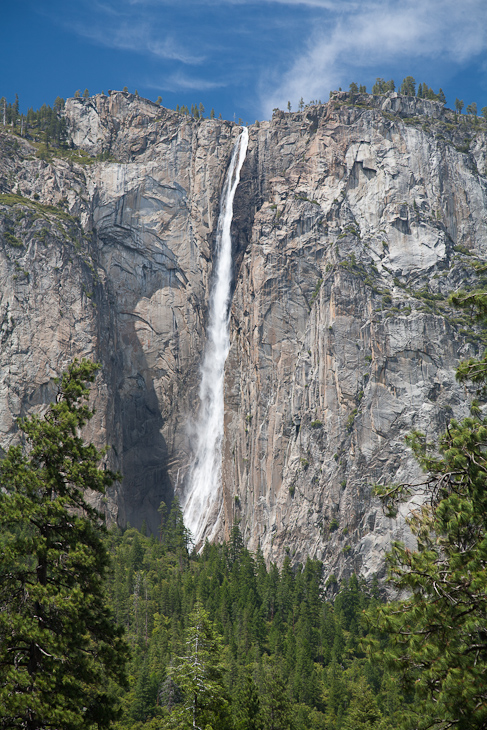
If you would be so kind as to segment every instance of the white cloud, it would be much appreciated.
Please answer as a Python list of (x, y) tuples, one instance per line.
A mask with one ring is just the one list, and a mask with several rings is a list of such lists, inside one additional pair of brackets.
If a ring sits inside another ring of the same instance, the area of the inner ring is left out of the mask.
[[(180, 0), (181, 3), (194, 6), (223, 5), (225, 4), (254, 6), (271, 3), (276, 3), (290, 5), (304, 5), (336, 10), (337, 8), (337, 0)], [(169, 6), (174, 0), (124, 0), (124, 4), (132, 6), (155, 7)], [(341, 8), (358, 8), (363, 4), (358, 0), (343, 0), (340, 4)]]
[(206, 91), (226, 86), (226, 83), (218, 81), (209, 81), (206, 79), (190, 76), (182, 72), (175, 72), (157, 80), (151, 79), (145, 81), (145, 87), (168, 91), (193, 90), (202, 91)]
[(112, 23), (109, 30), (100, 24), (90, 26), (84, 23), (77, 23), (74, 29), (80, 35), (91, 40), (99, 45), (120, 50), (128, 50), (140, 53), (145, 53), (162, 59), (179, 61), (189, 65), (196, 65), (204, 62), (204, 56), (191, 53), (178, 43), (169, 34), (159, 38), (146, 22), (136, 22), (125, 19), (118, 19), (118, 23)]
[[(361, 76), (371, 67), (390, 68), (396, 64), (402, 64), (406, 70), (418, 59), (447, 63), (464, 63), (487, 49), (487, 3), (483, 0), (463, 0), (462, 4), (455, 0), (391, 0), (383, 2), (362, 3), (358, 11), (343, 10), (343, 5), (335, 2), (335, 11), (323, 17), (323, 27), (313, 32), (304, 51), (281, 77), (267, 78), (261, 89), (263, 115), (268, 115), (273, 107), (285, 108), (288, 99), (295, 104), (302, 96), (306, 101), (321, 98), (325, 101), (329, 90), (347, 85), (352, 80), (361, 81)], [(274, 0), (282, 2), (297, 2), (297, 0)]]

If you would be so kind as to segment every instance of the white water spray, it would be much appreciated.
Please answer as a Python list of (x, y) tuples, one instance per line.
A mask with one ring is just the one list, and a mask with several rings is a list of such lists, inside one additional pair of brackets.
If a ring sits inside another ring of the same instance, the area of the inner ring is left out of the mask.
[(197, 546), (203, 537), (208, 518), (214, 507), (221, 491), (222, 456), (221, 452), (224, 424), (224, 368), (230, 345), (229, 331), (232, 272), (232, 253), (231, 226), (233, 215), (233, 203), (248, 145), (248, 129), (244, 127), (234, 147), (222, 194), (216, 241), (216, 260), (212, 290), (210, 294), (207, 342), (201, 370), (201, 380), (199, 394), (201, 403), (196, 428), (196, 448), (194, 460), (189, 472), (189, 484), (183, 509), (185, 525), (191, 532)]

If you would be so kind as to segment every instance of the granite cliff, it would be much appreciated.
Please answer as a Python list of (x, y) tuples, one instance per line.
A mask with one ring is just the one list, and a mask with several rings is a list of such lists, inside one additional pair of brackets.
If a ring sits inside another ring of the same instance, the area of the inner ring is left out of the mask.
[[(231, 351), (226, 365), (222, 495), (216, 513), (208, 516), (208, 528), (223, 538), (237, 518), (249, 548), (261, 546), (267, 558), (281, 562), (287, 551), (295, 562), (309, 554), (324, 559), (328, 574), (380, 573), (391, 536), (409, 539), (402, 518), (387, 520), (370, 491), (371, 483), (414, 479), (419, 473), (403, 439), (413, 427), (435, 435), (453, 414), (462, 417), (467, 411), (464, 389), (455, 382), (454, 368), (460, 358), (480, 353), (485, 339), (469, 320), (447, 305), (449, 291), (483, 284), (487, 246), (487, 139), (482, 122), (456, 116), (438, 103), (395, 94), (377, 96), (336, 93), (328, 104), (289, 114), (276, 111), (272, 120), (250, 127), (249, 146), (235, 200), (233, 226), (235, 271), (231, 323)], [(0, 334), (1, 340), (0, 439), (4, 447), (17, 439), (16, 418), (33, 409), (41, 410), (55, 392), (54, 378), (74, 355), (96, 357), (104, 366), (92, 395), (98, 411), (87, 436), (111, 447), (106, 461), (125, 475), (101, 505), (112, 520), (158, 529), (158, 504), (183, 491), (191, 450), (191, 417), (195, 411), (220, 195), (231, 152), (240, 131), (233, 123), (219, 120), (193, 120), (126, 93), (114, 92), (107, 96), (67, 100), (65, 111), (71, 151), (43, 154), (30, 141), (0, 131)]]

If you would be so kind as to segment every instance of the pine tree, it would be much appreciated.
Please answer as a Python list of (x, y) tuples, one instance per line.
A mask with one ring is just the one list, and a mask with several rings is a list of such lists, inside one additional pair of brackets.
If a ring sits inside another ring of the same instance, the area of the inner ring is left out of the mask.
[(300, 615), (296, 625), (295, 675), (294, 690), (295, 696), (298, 701), (306, 703), (312, 706), (316, 704), (318, 700), (318, 687), (314, 663), (313, 650), (315, 646), (315, 639), (309, 609), (304, 601), (300, 607)]
[(16, 124), (19, 117), (19, 98), (17, 94), (15, 94), (15, 101), (13, 105), (13, 121), (14, 125)]
[(163, 684), (159, 693), (159, 700), (163, 706), (167, 707), (168, 711), (171, 712), (177, 704), (181, 703), (182, 699), (181, 690), (175, 683), (171, 677), (167, 677)]
[(230, 535), (229, 548), (229, 558), (231, 566), (234, 562), (239, 562), (244, 552), (245, 548), (238, 521), (235, 521), (232, 527)]
[(65, 104), (65, 100), (62, 98), (58, 96), (55, 100), (54, 105), (54, 109), (58, 112), (62, 111), (62, 108), (63, 110)]
[(156, 702), (157, 692), (157, 685), (154, 680), (150, 675), (147, 663), (147, 661), (144, 661), (138, 675), (137, 681), (134, 692), (134, 698), (130, 708), (130, 716), (134, 721), (145, 722), (153, 715)]
[(110, 564), (103, 540), (103, 521), (100, 513), (86, 501), (86, 489), (103, 492), (117, 476), (98, 467), (103, 455), (91, 444), (86, 445), (78, 433), (94, 413), (83, 401), (88, 395), (87, 383), (93, 382), (97, 366), (85, 360), (75, 361), (60, 380), (57, 402), (50, 406), (44, 418), (35, 415), (21, 422), (20, 427), (30, 443), (30, 448), (11, 447), (0, 466), (0, 728), (81, 730), (89, 726), (108, 727), (116, 715), (116, 702), (107, 689), (110, 678), (123, 682), (126, 650), (121, 634), (104, 603), (104, 581)]
[(263, 725), (260, 708), (260, 700), (256, 685), (248, 668), (244, 673), (240, 681), (232, 707), (233, 728), (236, 730), (262, 730)]
[(337, 718), (342, 718), (344, 708), (347, 702), (347, 695), (345, 689), (345, 683), (343, 680), (343, 667), (334, 658), (326, 669), (323, 690), (323, 699), (325, 707), (325, 713), (330, 727), (341, 727), (337, 722)]
[(184, 647), (184, 655), (179, 657), (176, 665), (170, 672), (169, 676), (181, 691), (183, 696), (183, 702), (175, 707), (172, 720), (176, 722), (178, 730), (185, 728), (204, 728), (209, 725), (215, 730), (226, 727), (228, 702), (224, 688), (221, 658), (221, 640), (201, 603), (197, 602), (188, 619), (188, 627), (185, 634)]
[(461, 113), (464, 106), (464, 101), (457, 98), (455, 100), (455, 106), (456, 112)]
[[(401, 84), (400, 93), (407, 96), (415, 96), (415, 92), (416, 84), (415, 79), (411, 76), (406, 76)], [(423, 87), (423, 95), (424, 93), (424, 85)]]
[(375, 83), (373, 86), (372, 90), (372, 94), (376, 95), (380, 95), (385, 93), (388, 89), (385, 80), (382, 78), (377, 78)]
[(189, 530), (185, 527), (182, 512), (178, 498), (174, 496), (167, 518), (162, 514), (163, 523), (161, 526), (161, 542), (168, 550), (176, 554), (181, 562), (186, 563), (188, 556), (188, 548), (191, 543), (191, 538)]
[(293, 718), (291, 702), (286, 683), (276, 662), (266, 657), (263, 666), (263, 689), (261, 707), (263, 726), (264, 730), (293, 730)]
[(381, 722), (382, 716), (370, 687), (367, 684), (362, 677), (353, 689), (351, 702), (346, 714), (344, 722), (341, 726), (342, 730), (369, 730), (378, 729)]

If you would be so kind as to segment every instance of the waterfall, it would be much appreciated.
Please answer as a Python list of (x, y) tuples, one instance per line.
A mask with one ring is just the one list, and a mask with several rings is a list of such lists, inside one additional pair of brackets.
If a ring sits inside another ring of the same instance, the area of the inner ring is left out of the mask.
[(191, 532), (197, 546), (203, 537), (208, 518), (221, 492), (222, 460), (221, 450), (224, 426), (224, 368), (230, 345), (229, 331), (231, 286), (233, 269), (232, 258), (231, 226), (233, 215), (233, 203), (248, 145), (248, 129), (244, 127), (234, 147), (222, 193), (215, 248), (216, 259), (213, 271), (213, 282), (210, 294), (206, 349), (201, 367), (201, 380), (199, 392), (200, 406), (196, 427), (196, 446), (194, 459), (189, 472), (188, 486), (183, 507), (185, 525)]

